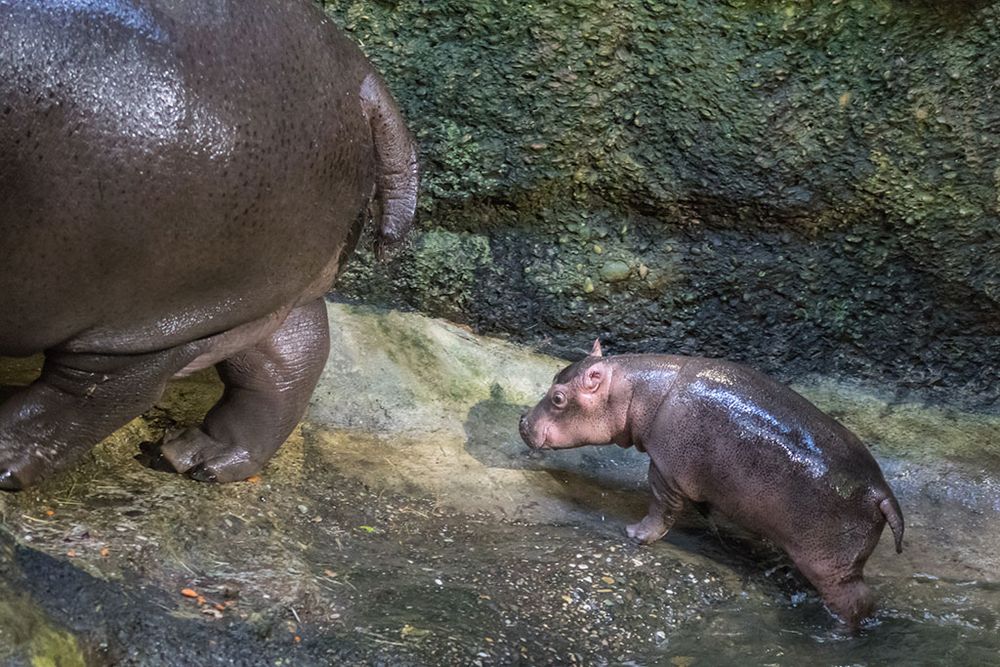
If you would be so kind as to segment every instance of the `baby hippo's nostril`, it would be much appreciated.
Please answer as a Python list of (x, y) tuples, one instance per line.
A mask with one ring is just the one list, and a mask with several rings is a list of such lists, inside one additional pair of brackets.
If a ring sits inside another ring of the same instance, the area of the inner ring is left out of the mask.
[(528, 426), (527, 413), (521, 415), (519, 423), (519, 431), (520, 435), (525, 442), (529, 442), (528, 431)]

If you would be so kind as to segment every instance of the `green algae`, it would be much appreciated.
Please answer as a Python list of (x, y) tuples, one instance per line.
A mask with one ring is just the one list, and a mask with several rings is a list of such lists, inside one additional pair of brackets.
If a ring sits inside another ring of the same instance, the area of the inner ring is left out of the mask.
[[(361, 256), (341, 282), (346, 293), (407, 305), (569, 352), (601, 332), (618, 351), (672, 351), (739, 357), (785, 374), (839, 371), (870, 379), (885, 378), (985, 407), (999, 399), (983, 368), (1000, 353), (996, 314), (1000, 264), (998, 226), (998, 110), (988, 94), (999, 59), (1000, 8), (983, 2), (938, 3), (847, 0), (829, 3), (580, 0), (566, 3), (331, 1), (325, 11), (354, 35), (389, 81), (421, 145), (425, 187), (420, 211), (430, 243), (417, 231), (416, 247), (386, 269)], [(608, 282), (599, 276), (606, 261), (646, 266), (649, 277)], [(462, 247), (439, 242), (442, 230), (462, 235)]]
[(86, 661), (75, 636), (57, 626), (28, 598), (11, 590), (0, 580), (0, 660), (7, 664), (18, 664), (23, 660), (32, 667), (85, 667)]
[[(378, 421), (393, 432), (403, 432), (437, 423), (445, 414), (463, 414), (475, 403), (490, 396), (498, 387), (517, 400), (528, 402), (543, 388), (531, 370), (539, 362), (555, 370), (554, 363), (538, 355), (520, 350), (505, 342), (474, 338), (467, 332), (451, 324), (417, 315), (358, 306), (339, 306), (331, 313), (331, 329), (334, 342), (329, 369), (320, 386), (358, 405), (366, 401), (365, 393), (377, 398), (381, 393), (392, 398), (381, 399), (383, 418)], [(337, 423), (343, 423), (331, 412), (322, 412)], [(345, 391), (339, 386), (346, 383), (347, 387), (364, 384)], [(434, 404), (437, 414), (424, 408)], [(375, 373), (367, 372), (368, 367), (378, 369)]]
[(952, 407), (922, 404), (911, 399), (893, 397), (854, 386), (833, 382), (828, 379), (811, 378), (795, 387), (823, 409), (839, 419), (865, 442), (882, 455), (924, 464), (948, 462), (960, 463), (975, 468), (1000, 470), (1000, 450), (996, 447), (1000, 439), (1000, 415), (978, 412), (963, 412)]

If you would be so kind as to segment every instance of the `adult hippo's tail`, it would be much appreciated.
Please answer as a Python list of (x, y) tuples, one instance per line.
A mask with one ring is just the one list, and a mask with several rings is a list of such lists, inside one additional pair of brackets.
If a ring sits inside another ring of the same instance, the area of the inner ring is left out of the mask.
[(378, 256), (382, 258), (386, 249), (402, 241), (411, 227), (415, 213), (419, 176), (415, 144), (406, 127), (399, 109), (379, 76), (371, 72), (363, 81), (361, 91), (362, 106), (370, 124), (376, 158), (376, 188), (373, 211), (378, 218), (375, 247)]

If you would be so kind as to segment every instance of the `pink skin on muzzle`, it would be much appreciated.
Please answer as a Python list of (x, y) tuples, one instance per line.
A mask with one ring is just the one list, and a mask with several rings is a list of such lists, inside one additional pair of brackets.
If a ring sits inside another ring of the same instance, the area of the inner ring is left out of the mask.
[(543, 430), (539, 437), (535, 437), (534, 429), (530, 427), (529, 413), (524, 413), (521, 418), (519, 425), (519, 431), (523, 441), (532, 449), (544, 449), (551, 448), (546, 445), (548, 431), (547, 427)]
[(533, 412), (522, 415), (519, 425), (519, 431), (523, 441), (533, 450), (558, 450), (575, 448), (595, 444), (584, 441), (561, 442), (559, 436), (561, 432), (558, 425), (554, 423), (543, 414), (540, 418), (532, 419)]

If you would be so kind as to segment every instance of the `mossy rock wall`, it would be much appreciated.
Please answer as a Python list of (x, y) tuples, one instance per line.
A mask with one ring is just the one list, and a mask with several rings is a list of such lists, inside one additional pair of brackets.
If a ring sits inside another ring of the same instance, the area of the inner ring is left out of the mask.
[(1000, 9), (991, 3), (876, 0), (777, 2), (758, 0), (570, 0), (559, 2), (404, 0), (390, 2), (333, 0), (324, 3), (327, 13), (354, 36), (387, 79), (420, 143), (424, 176), (418, 231), (411, 246), (387, 265), (377, 265), (362, 251), (338, 286), (343, 294), (418, 308), (571, 354), (600, 334), (612, 351), (668, 351), (743, 359), (787, 379), (809, 371), (885, 380), (986, 406), (997, 404), (996, 361), (1000, 356)]

